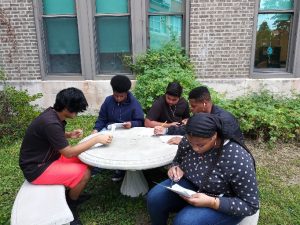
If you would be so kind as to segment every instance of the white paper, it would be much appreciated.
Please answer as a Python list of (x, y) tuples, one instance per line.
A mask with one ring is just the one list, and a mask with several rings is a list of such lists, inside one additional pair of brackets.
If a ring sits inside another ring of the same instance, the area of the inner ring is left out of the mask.
[(122, 127), (126, 124), (124, 123), (114, 123), (107, 126), (107, 128), (108, 130), (112, 130), (113, 126), (115, 126), (115, 128), (124, 128)]
[(160, 140), (164, 143), (167, 143), (171, 138), (178, 137), (182, 138), (184, 136), (176, 135), (161, 135), (163, 136), (159, 136)]
[(154, 182), (157, 184), (169, 190), (178, 194), (189, 198), (190, 197), (197, 192), (194, 191), (186, 188), (185, 188), (177, 184), (172, 185), (171, 187), (165, 186), (159, 183)]
[(197, 192), (194, 191), (186, 188), (185, 188), (177, 184), (173, 184), (175, 185), (172, 185), (172, 187), (167, 187), (165, 186), (167, 189), (172, 191), (178, 194), (189, 198), (190, 197)]

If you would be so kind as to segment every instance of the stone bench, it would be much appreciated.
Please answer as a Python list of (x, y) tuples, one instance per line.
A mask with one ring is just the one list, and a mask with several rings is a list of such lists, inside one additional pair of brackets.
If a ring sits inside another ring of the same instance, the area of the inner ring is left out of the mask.
[(34, 185), (30, 183), (25, 180), (18, 193), (14, 202), (11, 217), (11, 225), (57, 225), (68, 224), (73, 221), (73, 217), (72, 213), (67, 204), (65, 196), (65, 187), (62, 185)]
[(246, 217), (237, 225), (256, 225), (258, 224), (259, 214), (259, 209), (254, 215)]

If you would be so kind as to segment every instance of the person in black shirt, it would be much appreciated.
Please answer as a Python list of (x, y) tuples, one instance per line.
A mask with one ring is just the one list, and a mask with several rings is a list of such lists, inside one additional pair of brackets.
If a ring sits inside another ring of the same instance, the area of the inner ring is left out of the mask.
[[(192, 114), (194, 114), (202, 112), (207, 113), (213, 114), (217, 116), (222, 120), (223, 124), (222, 130), (224, 134), (236, 137), (240, 142), (244, 142), (244, 138), (242, 133), (238, 122), (236, 118), (229, 112), (216, 105), (214, 105), (211, 99), (210, 93), (206, 86), (201, 86), (195, 88), (190, 91), (189, 96), (189, 102)], [(154, 134), (159, 135), (163, 134), (172, 135), (186, 135), (186, 125), (180, 126), (172, 126), (168, 128), (165, 128), (161, 126), (156, 126), (154, 130)], [(176, 137), (169, 140), (169, 144), (179, 144), (181, 138)]]
[(152, 127), (159, 126), (168, 127), (180, 124), (185, 119), (189, 118), (189, 109), (188, 102), (181, 96), (182, 92), (182, 86), (177, 82), (171, 82), (167, 86), (165, 95), (161, 96), (155, 101), (150, 109), (147, 114), (145, 121), (145, 127)]
[(20, 150), (19, 165), (26, 179), (30, 182), (37, 185), (47, 184), (51, 185), (60, 184), (69, 188), (67, 195), (67, 201), (75, 219), (70, 223), (80, 225), (81, 223), (77, 214), (77, 205), (84, 199), (79, 197), (90, 178), (90, 170), (88, 166), (80, 161), (77, 156), (97, 143), (108, 144), (112, 141), (112, 135), (98, 135), (86, 141), (74, 146), (69, 145), (67, 138), (77, 138), (82, 137), (83, 131), (79, 129), (69, 132), (65, 132), (66, 119), (71, 119), (76, 117), (78, 112), (85, 111), (88, 104), (81, 90), (74, 88), (68, 88), (61, 91), (57, 94), (54, 106), (47, 109), (34, 119), (27, 129)]

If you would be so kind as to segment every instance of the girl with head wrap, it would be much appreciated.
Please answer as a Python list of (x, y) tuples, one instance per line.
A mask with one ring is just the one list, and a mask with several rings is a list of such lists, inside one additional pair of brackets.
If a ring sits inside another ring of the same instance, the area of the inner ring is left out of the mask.
[(188, 121), (186, 128), (187, 134), (180, 143), (172, 165), (168, 172), (169, 178), (160, 184), (166, 186), (170, 186), (173, 181), (178, 182), (179, 185), (197, 192), (189, 198), (181, 196), (168, 190), (160, 185), (156, 185), (148, 194), (147, 199), (148, 210), (153, 225), (160, 225), (167, 224), (169, 213), (173, 212), (177, 212), (172, 224), (178, 225), (209, 224), (213, 224), (232, 225), (237, 224), (245, 217), (255, 214), (259, 207), (258, 191), (256, 179), (254, 159), (245, 145), (241, 143), (234, 137), (227, 137), (222, 134), (222, 121), (215, 115), (204, 113), (199, 113), (191, 117)]

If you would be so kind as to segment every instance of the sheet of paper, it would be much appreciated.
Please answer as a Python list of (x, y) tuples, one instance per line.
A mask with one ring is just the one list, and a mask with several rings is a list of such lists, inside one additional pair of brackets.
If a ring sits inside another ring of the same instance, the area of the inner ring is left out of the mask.
[(111, 130), (114, 125), (116, 129), (117, 128), (123, 128), (124, 123), (114, 123), (107, 126), (108, 131), (109, 130)]
[(190, 197), (197, 192), (194, 191), (186, 188), (185, 188), (177, 184), (172, 185), (171, 187), (165, 186), (159, 183), (153, 182), (165, 188), (178, 194), (186, 197)]
[(185, 188), (177, 184), (175, 184), (171, 187), (165, 187), (168, 189), (178, 194), (186, 197), (190, 197), (197, 192), (194, 191), (186, 188)]
[(178, 137), (182, 138), (184, 136), (176, 135), (161, 135), (163, 136), (159, 136), (160, 140), (164, 143), (167, 143), (171, 138)]

